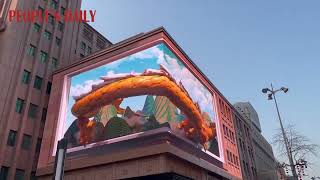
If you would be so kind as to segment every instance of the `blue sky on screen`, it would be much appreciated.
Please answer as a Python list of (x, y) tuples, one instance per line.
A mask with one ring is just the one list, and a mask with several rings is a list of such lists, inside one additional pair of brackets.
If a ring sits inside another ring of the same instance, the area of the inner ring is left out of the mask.
[[(181, 81), (184, 86), (195, 103), (198, 102), (202, 112), (207, 112), (213, 121), (214, 119), (214, 111), (212, 95), (201, 83), (164, 44), (160, 44), (115, 61), (111, 63), (104, 65), (79, 74), (71, 78), (71, 84), (68, 102), (66, 124), (64, 128), (64, 133), (67, 129), (76, 118), (72, 115), (71, 110), (72, 105), (75, 103), (73, 96), (78, 96), (90, 91), (92, 85), (103, 82), (100, 78), (102, 76), (110, 75), (114, 74), (136, 72), (141, 73), (147, 69), (159, 69), (161, 64), (168, 70), (171, 75), (177, 82)], [(146, 96), (127, 97), (122, 103), (121, 107), (125, 108), (128, 106), (135, 111), (142, 110)]]

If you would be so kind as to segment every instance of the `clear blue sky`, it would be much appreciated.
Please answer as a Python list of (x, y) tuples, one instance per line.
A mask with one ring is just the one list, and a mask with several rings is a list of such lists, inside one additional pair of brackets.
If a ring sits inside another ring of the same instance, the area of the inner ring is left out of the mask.
[[(319, 117), (320, 83), (320, 1), (298, 1), (293, 0), (247, 1), (204, 0), (200, 1), (170, 0), (155, 1), (149, 0), (83, 0), (82, 9), (97, 9), (96, 22), (90, 24), (114, 43), (141, 32), (146, 32), (163, 25), (167, 30), (190, 57), (226, 97), (232, 103), (239, 101), (250, 101), (257, 111), (259, 115), (263, 133), (267, 140), (271, 141), (271, 137), (279, 126), (274, 105), (261, 92), (261, 88), (269, 86), (272, 81), (276, 87), (285, 86), (290, 88), (289, 93), (278, 95), (279, 106), (285, 124), (290, 123), (296, 124), (299, 131), (310, 138), (315, 143), (320, 144), (320, 121)], [(318, 157), (312, 161), (317, 164), (312, 170), (320, 172), (320, 161)]]

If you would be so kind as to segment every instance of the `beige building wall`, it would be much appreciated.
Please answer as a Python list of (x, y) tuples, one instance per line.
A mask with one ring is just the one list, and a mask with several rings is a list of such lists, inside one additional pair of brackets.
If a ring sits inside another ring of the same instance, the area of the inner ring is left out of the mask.
[[(59, 22), (55, 21), (54, 24), (38, 22), (36, 23), (28, 23), (8, 22), (7, 14), (9, 9), (16, 10), (38, 9), (40, 7), (44, 9), (48, 9), (52, 8), (51, 4), (53, 0), (0, 0), (0, 83), (1, 81), (0, 101), (0, 175), (9, 179), (23, 177), (27, 179), (34, 175), (39, 153), (39, 147), (41, 143), (43, 130), (50, 91), (51, 79), (52, 72), (75, 61), (81, 61), (80, 54), (87, 55), (112, 44), (89, 25), (85, 23), (71, 22), (64, 23), (63, 18), (61, 23), (63, 28), (59, 28)], [(81, 0), (59, 0), (57, 9), (61, 13), (62, 8), (74, 10), (79, 10), (81, 6)], [(18, 97), (22, 103), (21, 111), (17, 113)], [(39, 82), (41, 77), (41, 81), (39, 89), (35, 88), (35, 81)], [(23, 76), (29, 74), (26, 83), (22, 82)], [(34, 47), (34, 55), (30, 55), (30, 46)], [(8, 141), (9, 133), (11, 138), (12, 145), (8, 145)], [(49, 39), (44, 36), (49, 33), (51, 34)], [(83, 47), (82, 42), (86, 44), (86, 48), (80, 48)], [(47, 58), (41, 58), (45, 52)], [(85, 28), (88, 32), (84, 33)]]
[(257, 171), (255, 163), (253, 146), (252, 129), (251, 124), (249, 118), (238, 112), (236, 111), (238, 110), (233, 110), (233, 117), (234, 123), (236, 126), (236, 135), (239, 152), (239, 155), (242, 173), (243, 180), (253, 180), (257, 179)]
[(258, 115), (254, 108), (253, 107), (249, 102), (239, 102), (234, 105), (237, 111), (243, 116), (248, 118), (248, 123), (250, 123), (251, 129), (250, 128), (252, 138), (251, 143), (252, 141), (253, 153), (253, 158), (255, 163), (257, 174), (256, 172), (257, 179), (262, 180), (270, 180), (277, 179), (277, 168), (275, 158), (274, 156), (272, 147), (268, 142), (263, 136), (261, 133), (261, 129)]

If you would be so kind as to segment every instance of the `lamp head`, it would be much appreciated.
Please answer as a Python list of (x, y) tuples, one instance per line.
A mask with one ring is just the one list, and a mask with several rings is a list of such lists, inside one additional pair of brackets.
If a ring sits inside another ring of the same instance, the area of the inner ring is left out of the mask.
[(263, 88), (262, 91), (262, 93), (268, 93), (266, 92), (271, 91), (267, 88)]
[(268, 94), (268, 100), (272, 100), (273, 99), (272, 94)]
[(281, 90), (285, 93), (287, 93), (289, 89), (285, 87), (281, 87)]

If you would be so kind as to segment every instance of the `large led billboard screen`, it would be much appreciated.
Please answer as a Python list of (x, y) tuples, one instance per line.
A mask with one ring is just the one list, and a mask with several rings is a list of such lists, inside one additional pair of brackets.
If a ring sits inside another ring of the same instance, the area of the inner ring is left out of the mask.
[(60, 131), (68, 140), (68, 148), (72, 148), (87, 144), (99, 142), (136, 133), (144, 132), (163, 127), (171, 128), (171, 132), (183, 138), (188, 139), (194, 142), (199, 142), (204, 145), (210, 154), (219, 157), (219, 140), (216, 130), (217, 119), (215, 111), (214, 98), (210, 92), (185, 65), (164, 43), (160, 43), (149, 48), (117, 60), (71, 76), (69, 80), (70, 84), (67, 90), (67, 107), (62, 128)]

